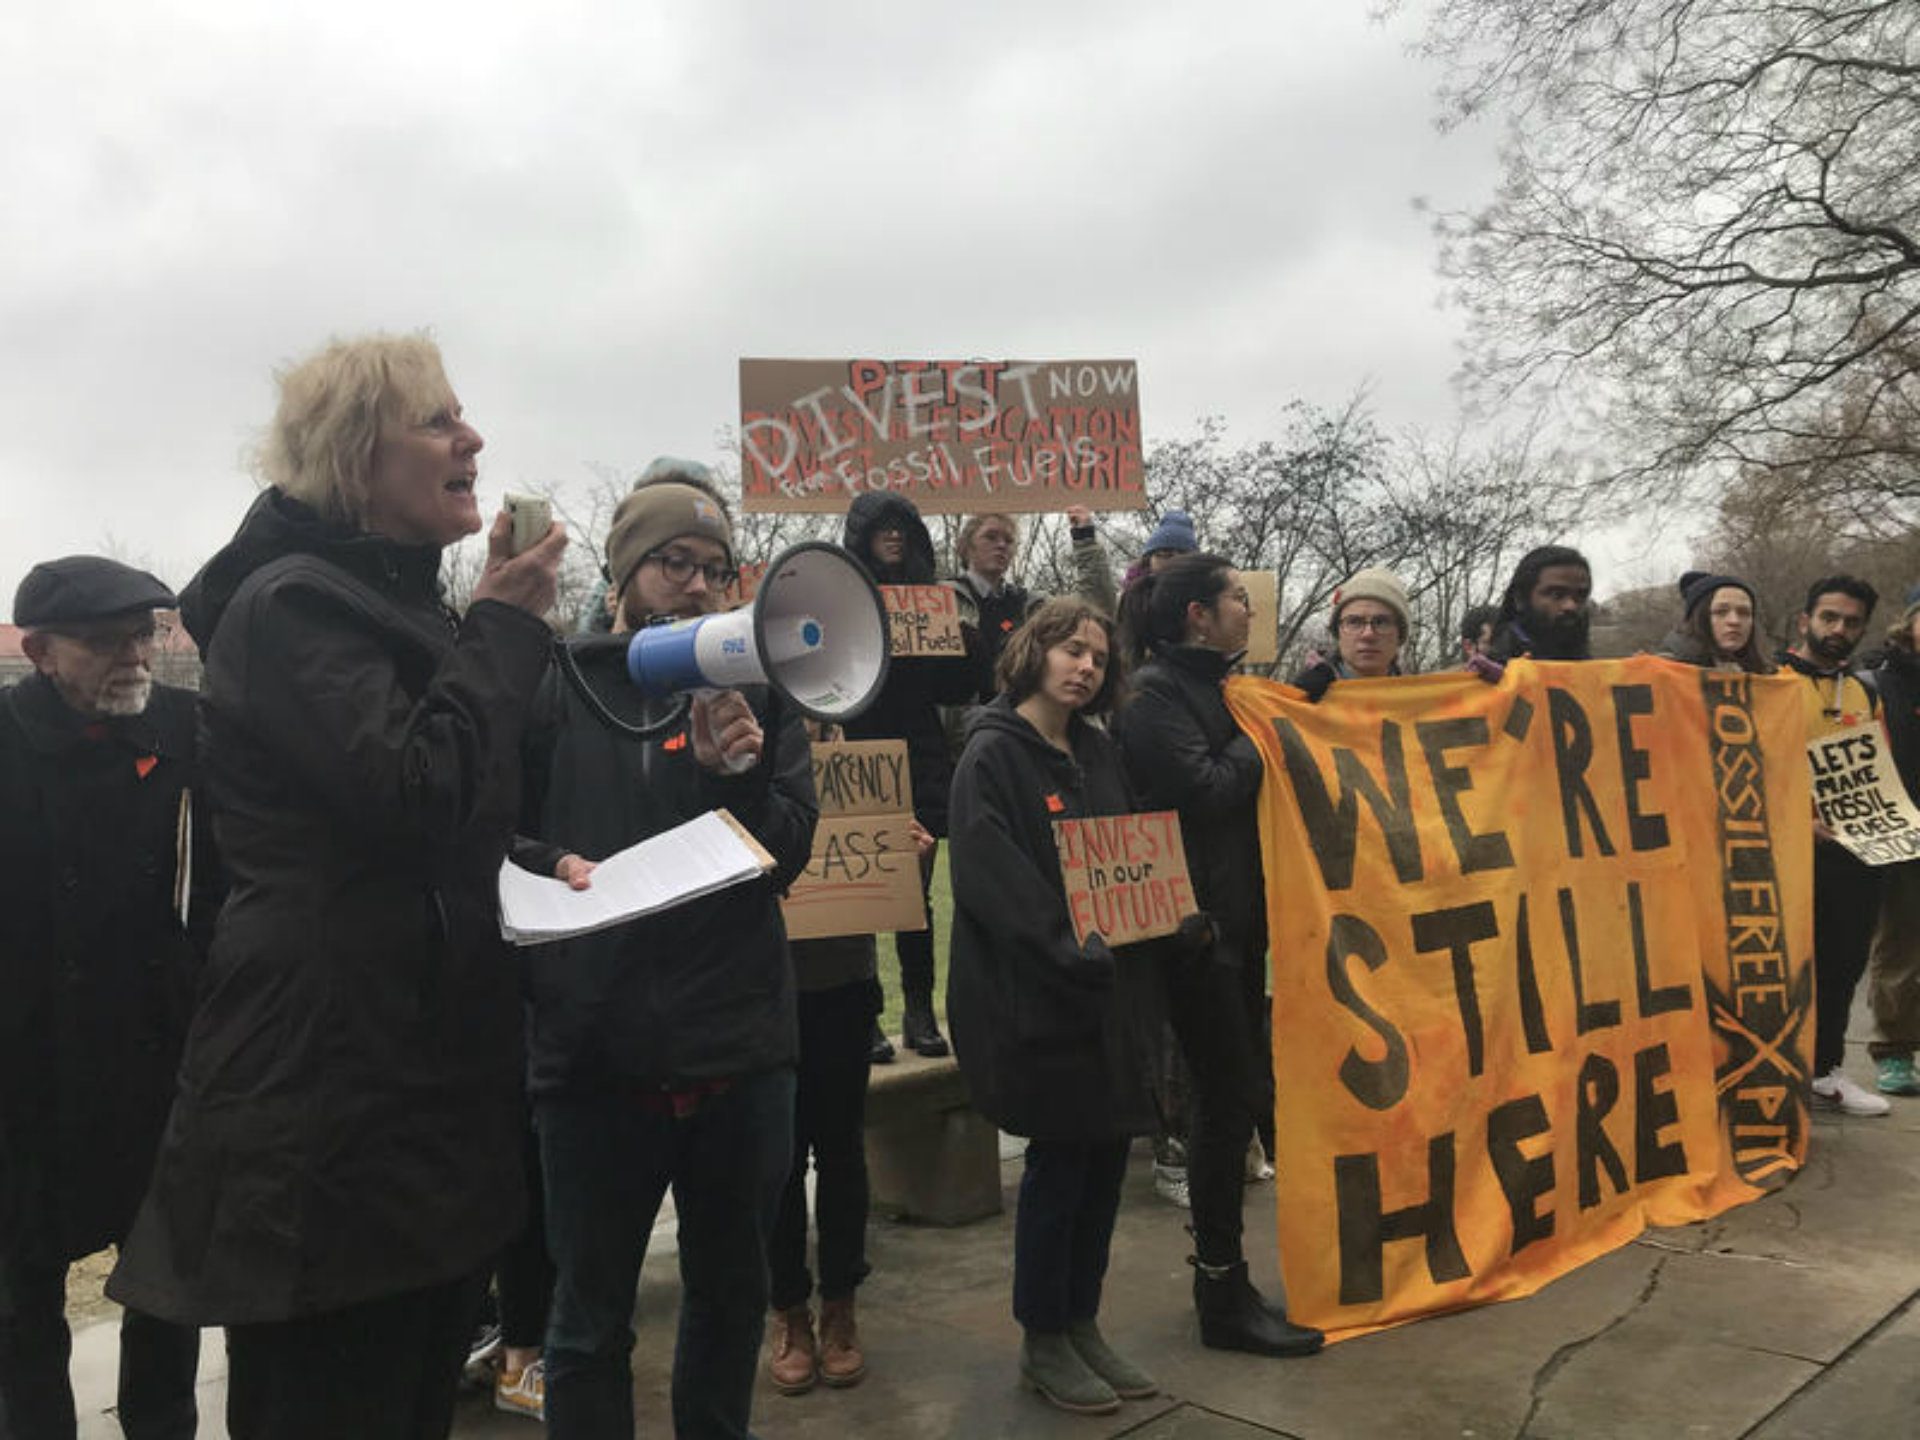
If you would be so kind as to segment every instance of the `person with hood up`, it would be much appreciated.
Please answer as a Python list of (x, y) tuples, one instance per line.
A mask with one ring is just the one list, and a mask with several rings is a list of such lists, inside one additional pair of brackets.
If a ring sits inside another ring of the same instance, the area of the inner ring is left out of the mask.
[(183, 1324), (227, 1326), (228, 1432), (236, 1440), (409, 1440), (446, 1435), (485, 1269), (521, 1223), (524, 1124), (521, 971), (498, 933), (497, 878), (517, 824), (522, 728), (551, 651), (548, 611), (566, 538), (560, 526), (516, 557), (504, 511), (489, 531), (487, 560), (464, 617), (447, 608), (438, 585), (443, 548), (483, 527), (475, 495), (481, 437), (464, 417), (434, 345), (423, 337), (376, 336), (336, 342), (285, 372), (262, 460), (268, 482), (232, 539), (187, 587), (181, 612), (206, 661), (199, 726), (217, 836), (233, 882), (202, 978), (174, 1101), (146, 1199), (107, 1290), (121, 1304)]
[(1111, 1413), (1122, 1400), (1156, 1394), (1155, 1381), (1107, 1345), (1096, 1322), (1131, 1137), (1152, 1131), (1156, 1117), (1146, 1078), (1160, 1010), (1154, 967), (1143, 955), (1116, 955), (1097, 934), (1076, 940), (1052, 828), (1055, 820), (1130, 813), (1134, 808), (1114, 741), (1087, 717), (1105, 712), (1122, 684), (1108, 616), (1081, 600), (1049, 600), (1009, 641), (998, 665), (1003, 692), (976, 715), (954, 779), (951, 865), (954, 893), (947, 1009), (961, 1068), (975, 1106), (1000, 1129), (1028, 1139), (1015, 1220), (1013, 1311), (1024, 1332), (1020, 1366), (1024, 1379), (1053, 1404), (1078, 1413)]
[(1683, 600), (1683, 620), (1662, 640), (1659, 655), (1704, 668), (1770, 675), (1775, 670), (1760, 647), (1755, 598), (1751, 586), (1735, 576), (1688, 570), (1677, 582)]
[(1222, 695), (1225, 678), (1247, 646), (1252, 610), (1239, 575), (1224, 558), (1202, 552), (1183, 556), (1137, 582), (1121, 602), (1129, 661), (1138, 663), (1132, 695), (1115, 720), (1128, 775), (1144, 810), (1177, 810), (1196, 900), (1212, 921), (1213, 942), (1204, 956), (1166, 965), (1167, 1009), (1193, 1079), (1193, 1105), (1187, 1175), (1195, 1244), (1193, 1296), (1204, 1346), (1275, 1356), (1307, 1356), (1322, 1347), (1321, 1332), (1293, 1324), (1251, 1284), (1242, 1245), (1242, 1203), (1246, 1151), (1262, 1116), (1273, 1117), (1274, 1095), (1266, 1035), (1265, 970), (1268, 926), (1257, 809), (1264, 770), (1255, 744), (1236, 724)]
[[(948, 791), (954, 771), (940, 707), (963, 704), (975, 698), (982, 670), (979, 634), (971, 625), (962, 625), (968, 649), (967, 657), (895, 656), (884, 684), (872, 706), (842, 727), (848, 740), (899, 739), (906, 742), (915, 817), (936, 840), (948, 834)], [(870, 491), (854, 498), (845, 522), (842, 543), (880, 584), (937, 584), (934, 547), (928, 530), (913, 502), (897, 494)], [(927, 1057), (945, 1056), (950, 1050), (933, 1011), (934, 942), (930, 928), (895, 934), (904, 1002), (903, 1038), (908, 1047)], [(875, 1022), (871, 1058), (881, 1064), (894, 1059), (894, 1047)], [(920, 862), (923, 895), (929, 895), (937, 845), (922, 852)]]

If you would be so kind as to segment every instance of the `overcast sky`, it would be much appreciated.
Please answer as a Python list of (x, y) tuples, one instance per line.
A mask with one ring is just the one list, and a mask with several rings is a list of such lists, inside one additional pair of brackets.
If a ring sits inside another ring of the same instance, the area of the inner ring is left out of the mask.
[(1276, 433), (1289, 399), (1335, 404), (1366, 383), (1385, 426), (1451, 424), (1458, 317), (1441, 309), (1429, 227), (1412, 203), (1471, 204), (1493, 186), (1493, 136), (1435, 134), (1430, 70), (1410, 55), (1411, 23), (1370, 23), (1363, 0), (915, 5), (724, 0), (527, 5), (101, 3), (17, 7), (0, 58), (0, 302), (6, 342), (0, 357), (0, 597), (36, 558), (109, 547), (179, 583), (230, 533), (254, 491), (246, 452), (274, 404), (271, 371), (337, 333), (430, 327), (469, 415), (485, 436), (483, 504), (531, 482), (586, 486), (594, 464), (632, 473), (659, 452), (712, 457), (716, 429), (734, 419), (739, 356), (1137, 357), (1148, 438), (1184, 433), (1203, 413), (1226, 415), (1237, 439)]

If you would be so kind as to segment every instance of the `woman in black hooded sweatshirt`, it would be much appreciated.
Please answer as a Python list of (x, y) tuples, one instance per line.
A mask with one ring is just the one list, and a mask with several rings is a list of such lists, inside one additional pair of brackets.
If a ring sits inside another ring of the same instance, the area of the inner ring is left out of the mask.
[(1214, 923), (1211, 955), (1175, 958), (1165, 965), (1168, 1015), (1191, 1072), (1193, 1094), (1188, 1179), (1196, 1253), (1194, 1295), (1204, 1346), (1276, 1356), (1312, 1355), (1322, 1344), (1321, 1332), (1293, 1324), (1252, 1286), (1242, 1248), (1242, 1198), (1246, 1152), (1262, 1109), (1273, 1103), (1262, 1032), (1267, 928), (1257, 812), (1263, 769), (1257, 749), (1229, 713), (1221, 690), (1227, 673), (1246, 647), (1251, 609), (1237, 572), (1220, 556), (1194, 552), (1138, 579), (1123, 597), (1121, 623), (1135, 674), (1131, 699), (1116, 720), (1127, 771), (1143, 810), (1177, 810), (1196, 899)]
[[(901, 739), (906, 742), (916, 819), (937, 839), (948, 834), (948, 794), (954, 770), (939, 706), (964, 704), (976, 698), (981, 664), (977, 634), (966, 626), (967, 658), (895, 656), (879, 696), (869, 709), (842, 727), (848, 740)], [(915, 505), (900, 495), (867, 492), (854, 499), (846, 519), (842, 544), (866, 566), (878, 584), (937, 584), (933, 540)], [(934, 945), (932, 927), (895, 934), (904, 997), (903, 1038), (908, 1046), (923, 1056), (938, 1057), (949, 1053), (933, 1012)], [(875, 1024), (872, 1059), (882, 1063), (893, 1060), (893, 1048)], [(937, 845), (920, 856), (923, 896), (929, 893)]]

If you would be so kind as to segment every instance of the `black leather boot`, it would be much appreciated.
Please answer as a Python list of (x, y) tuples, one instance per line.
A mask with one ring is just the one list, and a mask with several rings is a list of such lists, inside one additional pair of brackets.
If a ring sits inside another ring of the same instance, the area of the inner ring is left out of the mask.
[(876, 1020), (873, 1025), (870, 1040), (870, 1064), (892, 1064), (896, 1057), (895, 1048)]
[(1283, 1310), (1266, 1302), (1248, 1278), (1246, 1261), (1224, 1266), (1208, 1266), (1189, 1256), (1195, 1270), (1194, 1299), (1199, 1318), (1202, 1343), (1207, 1347), (1280, 1357), (1310, 1356), (1321, 1349), (1325, 1338), (1320, 1330), (1296, 1325), (1285, 1318)]
[(902, 1018), (903, 1039), (907, 1047), (924, 1057), (939, 1058), (949, 1054), (949, 1044), (940, 1031), (932, 1007), (930, 997), (907, 997)]

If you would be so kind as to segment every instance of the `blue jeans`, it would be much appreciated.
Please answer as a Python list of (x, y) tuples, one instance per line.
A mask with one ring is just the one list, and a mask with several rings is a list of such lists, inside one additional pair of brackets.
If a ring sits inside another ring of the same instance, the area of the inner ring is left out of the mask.
[(640, 1271), (661, 1201), (671, 1185), (677, 1212), (682, 1297), (672, 1379), (672, 1427), (677, 1440), (750, 1440), (751, 1398), (768, 1306), (768, 1239), (790, 1163), (795, 1080), (790, 1068), (742, 1078), (681, 1117), (646, 1106), (633, 1095), (542, 1098), (535, 1104), (547, 1204), (547, 1235), (557, 1279), (545, 1350), (547, 1431), (554, 1440), (633, 1440), (632, 1317)]

